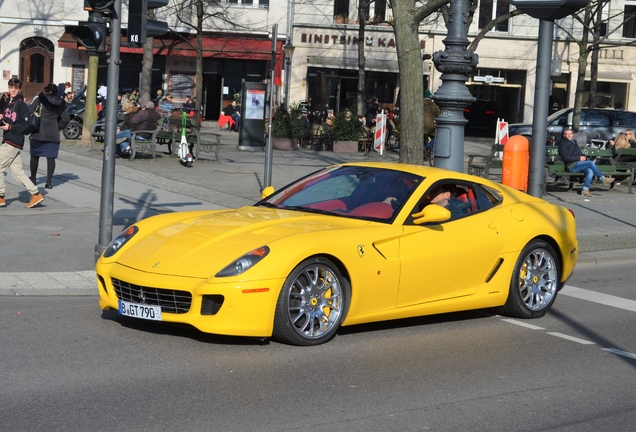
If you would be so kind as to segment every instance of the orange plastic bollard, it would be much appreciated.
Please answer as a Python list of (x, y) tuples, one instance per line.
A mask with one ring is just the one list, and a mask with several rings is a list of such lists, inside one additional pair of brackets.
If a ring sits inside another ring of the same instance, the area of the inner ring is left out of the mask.
[(504, 153), (502, 167), (502, 184), (506, 185), (515, 189), (527, 192), (529, 164), (529, 144), (528, 139), (521, 135), (517, 135), (509, 138), (504, 147)]

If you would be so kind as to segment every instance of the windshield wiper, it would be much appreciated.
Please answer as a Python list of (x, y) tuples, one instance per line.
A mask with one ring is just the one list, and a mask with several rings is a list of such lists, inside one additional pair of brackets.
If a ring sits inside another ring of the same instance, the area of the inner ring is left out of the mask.
[(287, 206), (280, 209), (287, 210), (295, 210), (312, 213), (328, 215), (336, 215), (338, 214), (331, 211), (330, 211), (319, 209), (312, 208), (308, 207), (298, 206)]
[(261, 206), (269, 208), (279, 208), (278, 206), (269, 202), (261, 202), (257, 203), (253, 206)]

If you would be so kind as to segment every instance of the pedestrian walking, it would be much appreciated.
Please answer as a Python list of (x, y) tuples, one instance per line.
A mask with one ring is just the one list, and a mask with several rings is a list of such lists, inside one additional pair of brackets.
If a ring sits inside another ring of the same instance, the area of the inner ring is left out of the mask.
[(30, 208), (42, 202), (45, 198), (39, 191), (26, 175), (23, 170), (20, 158), (20, 150), (22, 150), (24, 145), (24, 133), (28, 126), (28, 108), (24, 101), (21, 92), (22, 82), (17, 78), (11, 78), (8, 82), (8, 93), (5, 93), (4, 110), (0, 115), (0, 127), (3, 131), (3, 138), (0, 147), (0, 207), (6, 206), (5, 194), (6, 190), (3, 171), (8, 167), (12, 175), (31, 195), (30, 201), (25, 207)]
[(60, 146), (60, 131), (64, 129), (70, 120), (67, 110), (66, 103), (63, 99), (62, 95), (58, 94), (58, 88), (53, 84), (49, 84), (28, 109), (31, 114), (41, 106), (40, 125), (39, 132), (31, 134), (30, 141), (30, 179), (35, 186), (38, 183), (36, 178), (40, 157), (46, 157), (47, 161), (47, 174), (45, 188), (52, 189), (52, 178), (54, 173)]

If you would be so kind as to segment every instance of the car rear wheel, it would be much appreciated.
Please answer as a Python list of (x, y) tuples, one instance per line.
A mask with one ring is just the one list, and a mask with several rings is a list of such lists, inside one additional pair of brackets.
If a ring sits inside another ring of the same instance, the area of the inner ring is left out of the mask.
[(505, 304), (500, 311), (505, 315), (521, 318), (535, 318), (543, 316), (551, 307), (556, 299), (560, 277), (560, 266), (558, 257), (553, 248), (543, 240), (534, 240), (525, 247), (517, 260), (510, 285), (509, 295)]
[(290, 273), (285, 282), (278, 299), (274, 322), (274, 337), (282, 342), (294, 345), (305, 346), (316, 345), (326, 342), (334, 337), (346, 313), (350, 296), (350, 289), (348, 281), (343, 277), (337, 268), (330, 260), (323, 258), (311, 258), (302, 262)]

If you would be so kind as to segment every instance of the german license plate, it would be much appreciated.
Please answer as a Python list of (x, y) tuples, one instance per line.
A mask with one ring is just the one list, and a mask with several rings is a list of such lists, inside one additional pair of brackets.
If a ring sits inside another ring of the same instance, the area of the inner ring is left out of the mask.
[(119, 312), (121, 315), (143, 319), (151, 320), (155, 320), (162, 321), (162, 314), (160, 306), (147, 305), (134, 303), (125, 301), (119, 300)]

